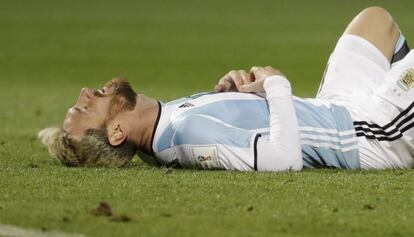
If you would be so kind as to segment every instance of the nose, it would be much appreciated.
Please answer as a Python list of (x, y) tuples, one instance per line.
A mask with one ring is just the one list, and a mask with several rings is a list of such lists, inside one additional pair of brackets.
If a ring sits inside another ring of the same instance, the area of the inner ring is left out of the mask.
[(88, 98), (92, 98), (91, 97), (90, 89), (86, 87), (84, 87), (81, 89), (80, 96), (82, 97), (84, 96)]
[(95, 97), (94, 92), (95, 91), (89, 88), (85, 87), (81, 89), (80, 96), (82, 98), (84, 97), (85, 99), (90, 100), (94, 98)]

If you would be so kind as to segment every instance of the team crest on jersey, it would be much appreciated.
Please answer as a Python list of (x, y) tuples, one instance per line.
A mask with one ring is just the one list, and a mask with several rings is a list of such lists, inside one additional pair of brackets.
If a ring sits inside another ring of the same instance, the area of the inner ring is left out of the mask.
[(199, 155), (197, 158), (197, 160), (201, 162), (208, 161), (212, 160), (212, 157), (210, 156), (205, 156)]
[(413, 86), (414, 88), (414, 69), (410, 68), (411, 69), (406, 70), (401, 76), (398, 82), (398, 85), (403, 89), (406, 91), (410, 90)]
[(198, 167), (205, 169), (216, 169), (221, 168), (221, 167), (218, 156), (218, 150), (217, 146), (213, 145), (214, 146), (191, 146), (189, 147), (192, 160), (196, 163)]

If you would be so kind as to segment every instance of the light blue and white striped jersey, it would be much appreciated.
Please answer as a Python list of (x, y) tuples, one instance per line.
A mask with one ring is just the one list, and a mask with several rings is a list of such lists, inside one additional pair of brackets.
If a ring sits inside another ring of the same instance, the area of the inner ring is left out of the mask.
[[(257, 153), (256, 148), (256, 143), (259, 136), (263, 139), (269, 136), (269, 108), (265, 99), (255, 94), (234, 92), (218, 93), (202, 93), (172, 101), (160, 106), (160, 112), (153, 137), (152, 147), (155, 157), (150, 163), (156, 163), (160, 165), (188, 168), (219, 169), (237, 170), (246, 171), (254, 170), (254, 160)], [(317, 99), (301, 99), (294, 96), (294, 103), (300, 134), (304, 167), (311, 168), (328, 167), (335, 168), (360, 169), (358, 146), (352, 119), (347, 109), (343, 106), (331, 104), (325, 101)]]

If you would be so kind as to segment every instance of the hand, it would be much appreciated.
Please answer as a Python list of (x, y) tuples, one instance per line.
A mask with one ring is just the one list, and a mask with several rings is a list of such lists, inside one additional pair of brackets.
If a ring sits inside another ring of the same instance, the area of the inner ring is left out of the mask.
[(264, 92), (263, 84), (264, 84), (265, 79), (271, 76), (277, 75), (281, 76), (285, 77), (284, 76), (280, 71), (269, 66), (263, 67), (253, 66), (250, 70), (250, 78), (252, 78), (251, 82), (250, 83), (246, 83), (239, 87), (237, 91), (244, 92), (251, 92), (260, 93)]
[(249, 84), (254, 81), (252, 77), (251, 79), (250, 76), (245, 70), (232, 70), (220, 79), (218, 83), (215, 87), (215, 91), (219, 92), (240, 91), (241, 86), (248, 84)]
[(250, 69), (250, 74), (243, 70), (233, 70), (228, 73), (220, 79), (218, 83), (215, 87), (215, 91), (220, 92), (227, 92), (231, 91), (240, 92), (258, 92), (256, 93), (264, 92), (263, 85), (265, 79), (270, 76), (274, 75), (278, 75), (285, 76), (281, 72), (269, 66), (265, 67), (259, 67), (255, 66)]

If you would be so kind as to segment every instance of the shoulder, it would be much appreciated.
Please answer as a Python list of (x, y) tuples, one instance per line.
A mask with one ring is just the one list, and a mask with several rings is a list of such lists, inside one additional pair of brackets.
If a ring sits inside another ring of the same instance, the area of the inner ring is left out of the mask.
[(193, 115), (184, 116), (177, 119), (173, 123), (173, 125), (175, 132), (173, 139), (174, 143), (182, 143), (183, 140), (191, 140), (201, 142), (206, 142), (211, 139), (211, 134), (216, 132), (223, 126), (220, 121), (214, 121), (214, 119), (204, 115), (193, 114)]

